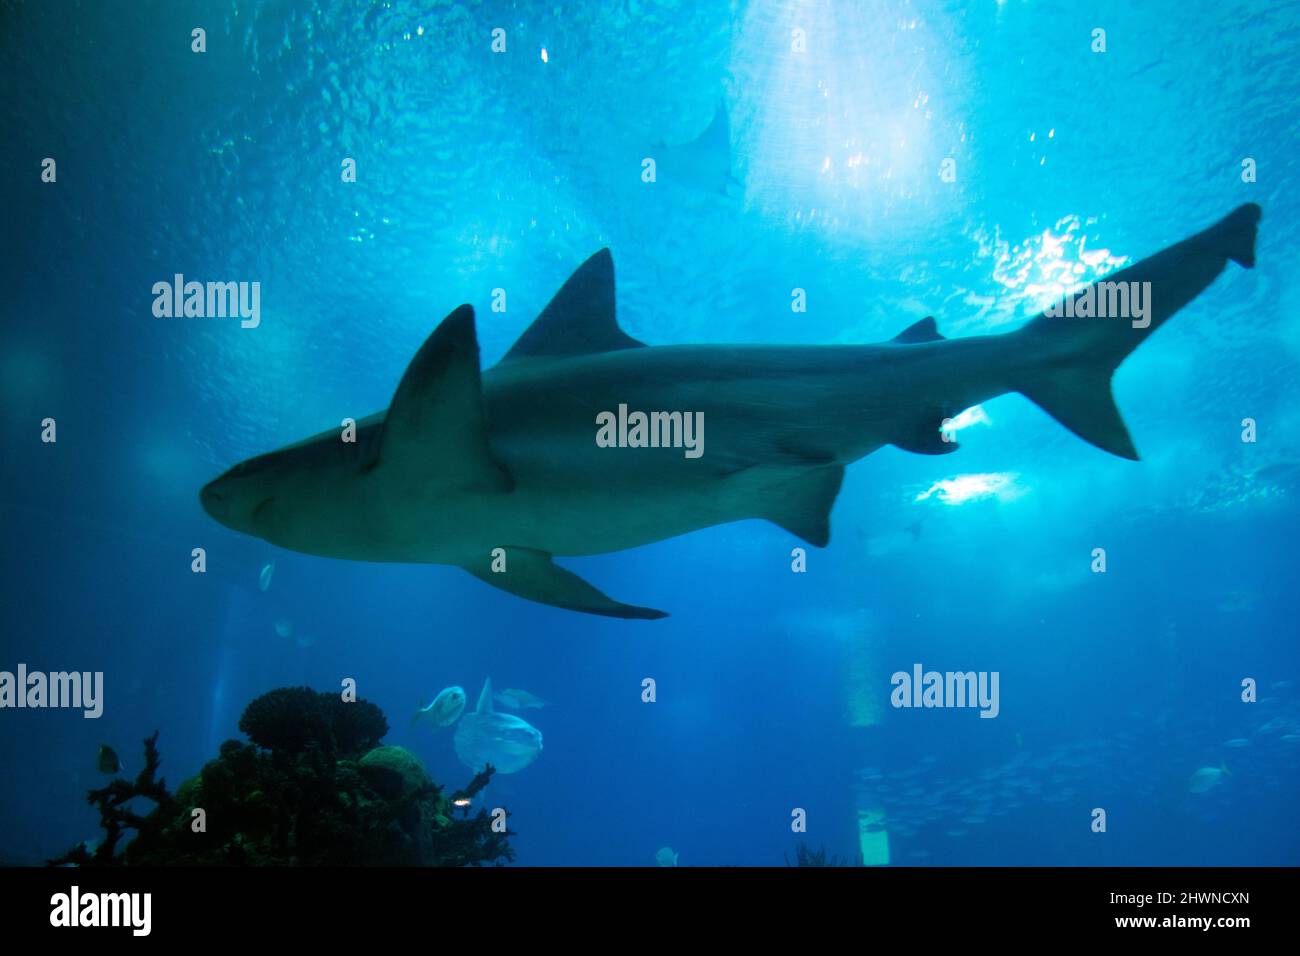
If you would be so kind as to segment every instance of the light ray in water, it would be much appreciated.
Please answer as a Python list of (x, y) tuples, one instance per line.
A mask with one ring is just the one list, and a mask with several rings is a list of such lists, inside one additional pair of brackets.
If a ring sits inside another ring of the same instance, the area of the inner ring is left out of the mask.
[(1014, 500), (1027, 493), (1027, 489), (1018, 484), (1019, 474), (1004, 472), (1000, 473), (973, 473), (936, 481), (928, 490), (918, 495), (915, 500), (919, 502), (935, 497), (945, 505), (959, 505), (969, 501), (993, 499), (1003, 502)]

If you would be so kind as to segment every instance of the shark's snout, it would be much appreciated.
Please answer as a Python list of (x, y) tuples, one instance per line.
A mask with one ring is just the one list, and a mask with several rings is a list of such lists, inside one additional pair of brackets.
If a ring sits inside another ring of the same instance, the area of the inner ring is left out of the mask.
[(201, 505), (207, 514), (219, 522), (225, 523), (228, 509), (228, 504), (222, 492), (217, 486), (220, 480), (209, 483), (202, 488), (199, 496)]

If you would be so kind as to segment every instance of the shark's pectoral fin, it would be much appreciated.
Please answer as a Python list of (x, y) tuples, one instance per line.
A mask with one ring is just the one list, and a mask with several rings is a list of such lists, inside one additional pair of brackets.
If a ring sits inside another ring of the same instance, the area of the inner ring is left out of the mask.
[(844, 476), (844, 468), (837, 464), (800, 471), (791, 478), (763, 490), (760, 516), (816, 547), (826, 547), (830, 538), (830, 513)]
[(484, 409), (473, 307), (463, 304), (442, 321), (413, 358), (403, 376), (386, 415), (377, 465), (393, 476), (424, 489), (441, 488), (504, 492), (513, 488), (513, 479), (490, 453)]
[(599, 615), (631, 619), (656, 619), (668, 616), (665, 611), (628, 605), (612, 599), (573, 573), (553, 563), (550, 554), (532, 549), (517, 547), (505, 547), (505, 571), (492, 571), (492, 559), (486, 555), (480, 565), (464, 565), (466, 570), (488, 584), (529, 600), (570, 610)]

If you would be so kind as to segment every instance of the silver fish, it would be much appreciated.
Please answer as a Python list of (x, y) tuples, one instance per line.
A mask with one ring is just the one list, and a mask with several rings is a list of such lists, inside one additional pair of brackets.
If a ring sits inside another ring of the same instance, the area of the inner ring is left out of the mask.
[(428, 705), (416, 711), (412, 719), (413, 724), (428, 721), (439, 727), (449, 726), (461, 716), (467, 701), (466, 693), (461, 686), (449, 686), (441, 691)]
[(465, 714), (459, 721), (453, 740), (454, 748), (461, 763), (477, 772), (489, 763), (500, 773), (514, 773), (529, 765), (540, 755), (542, 748), (542, 733), (518, 716), (494, 712), (490, 678), (485, 681), (475, 712)]

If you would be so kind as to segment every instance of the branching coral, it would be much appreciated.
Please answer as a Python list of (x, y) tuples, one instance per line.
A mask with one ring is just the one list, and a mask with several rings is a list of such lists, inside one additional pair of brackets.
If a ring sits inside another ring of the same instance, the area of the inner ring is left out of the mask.
[[(835, 867), (851, 865), (848, 861), (842, 859), (836, 855), (828, 855), (826, 848), (822, 846), (816, 851), (810, 850), (807, 844), (801, 842), (798, 846), (796, 852), (796, 862), (792, 865), (800, 867)], [(791, 866), (788, 856), (786, 856), (786, 865)]]
[[(60, 857), (50, 861), (50, 865), (70, 864), (103, 866), (121, 863), (123, 858), (115, 852), (117, 845), (129, 828), (141, 833), (148, 829), (150, 820), (158, 813), (174, 813), (177, 808), (177, 803), (168, 791), (162, 778), (154, 779), (161, 762), (156, 743), (160, 733), (156, 732), (144, 740), (145, 764), (133, 782), (118, 777), (104, 787), (87, 792), (87, 802), (98, 807), (105, 836), (92, 853), (83, 842)], [(127, 804), (138, 796), (154, 801), (157, 809), (148, 817), (143, 817), (129, 809)]]

